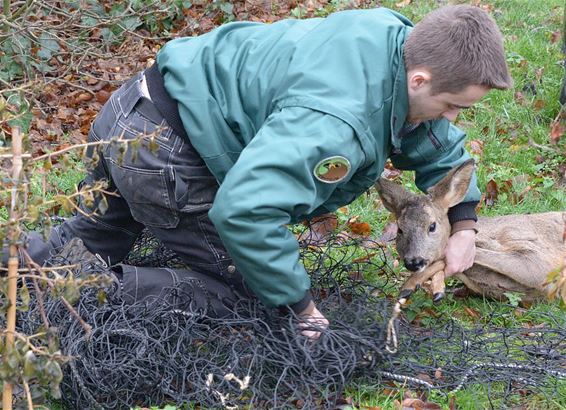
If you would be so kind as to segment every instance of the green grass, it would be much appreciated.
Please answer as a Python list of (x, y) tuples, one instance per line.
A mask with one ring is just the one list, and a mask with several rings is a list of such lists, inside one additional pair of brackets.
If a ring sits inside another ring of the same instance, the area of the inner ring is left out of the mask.
[[(69, 194), (74, 193), (78, 184), (84, 178), (85, 172), (82, 162), (78, 160), (78, 156), (72, 155), (70, 160), (70, 164), (66, 165), (56, 166), (48, 171), (44, 171), (41, 166), (37, 166), (30, 174), (30, 185), (31, 196), (35, 198), (42, 198), (46, 200), (52, 199), (56, 194)], [(0, 221), (6, 221), (8, 218), (8, 208), (3, 206), (0, 210)], [(59, 216), (69, 216), (62, 209)]]
[[(525, 407), (516, 407), (527, 410), (562, 410), (566, 408), (566, 402), (562, 399), (544, 399), (538, 396), (531, 396), (528, 403), (525, 404), (521, 397), (516, 397), (513, 403), (508, 402), (502, 403), (496, 400), (491, 402), (487, 399), (488, 395), (487, 387), (477, 384), (456, 393), (446, 396), (436, 392), (431, 393), (428, 397), (429, 402), (437, 404), (444, 410), (450, 409), (451, 403), (457, 410), (479, 410), (497, 408), (502, 408), (506, 409), (523, 404)], [(399, 393), (391, 393), (390, 391), (380, 394), (375, 394), (375, 390), (383, 390), (382, 386), (369, 386), (368, 384), (367, 388), (360, 388), (345, 392), (351, 397), (355, 403), (363, 403), (361, 409), (374, 406), (378, 407), (382, 410), (398, 410), (405, 390), (401, 389)], [(566, 383), (563, 383), (558, 390), (557, 397), (563, 397), (566, 393)], [(492, 386), (493, 392), (503, 392), (503, 386)]]
[(74, 193), (77, 186), (85, 176), (84, 168), (80, 162), (75, 162), (73, 167), (55, 168), (45, 175), (46, 181), (46, 186), (49, 190), (44, 193), (42, 191), (42, 181), (43, 177), (41, 173), (34, 173), (31, 179), (32, 195), (41, 195), (48, 199), (57, 194), (69, 194)]

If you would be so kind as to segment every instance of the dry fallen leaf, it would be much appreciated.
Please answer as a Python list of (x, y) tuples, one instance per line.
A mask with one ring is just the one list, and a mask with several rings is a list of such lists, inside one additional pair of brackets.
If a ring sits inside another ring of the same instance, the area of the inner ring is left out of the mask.
[(456, 410), (456, 396), (454, 395), (450, 398), (449, 405), (449, 410)]
[(473, 318), (478, 319), (481, 317), (480, 313), (477, 311), (473, 309), (468, 307), (464, 307), (464, 310), (467, 315)]
[(443, 379), (442, 370), (440, 367), (436, 369), (434, 375), (435, 379), (440, 380), (442, 380)]
[(96, 94), (96, 99), (98, 103), (104, 104), (110, 97), (111, 93), (105, 90), (99, 90)]
[(407, 398), (402, 401), (401, 405), (401, 409), (404, 410), (420, 410), (424, 409), (425, 404), (422, 400), (413, 398)]
[(497, 200), (499, 191), (498, 192), (498, 187), (496, 182), (492, 179), (487, 183), (485, 193), (485, 200), (486, 206), (493, 206), (494, 204)]
[(533, 105), (534, 109), (539, 111), (543, 109), (545, 107), (546, 103), (544, 100), (540, 99), (537, 100), (536, 99)]
[(433, 384), (434, 382), (433, 380), (428, 374), (424, 373), (420, 373), (416, 375), (416, 379), (417, 378), (430, 384)]
[(515, 308), (513, 314), (514, 312), (515, 317), (521, 317), (525, 315), (526, 309), (518, 307), (519, 308)]
[(535, 77), (537, 82), (541, 83), (544, 72), (544, 67), (543, 67), (536, 69), (535, 73)]
[(92, 93), (84, 92), (79, 94), (78, 93), (77, 99), (83, 102), (86, 102), (92, 100), (93, 96), (93, 94)]
[(364, 236), (369, 236), (371, 233), (371, 226), (367, 223), (363, 222), (357, 223), (359, 222), (350, 223), (349, 221), (348, 225), (350, 230), (353, 234)]
[(298, 240), (308, 242), (309, 244), (322, 245), (328, 240), (328, 236), (336, 229), (338, 223), (336, 214), (326, 214), (314, 218), (307, 223), (308, 229), (303, 232), (299, 235)]
[(484, 142), (480, 140), (471, 140), (470, 143), (470, 147), (471, 153), (475, 154), (476, 155), (481, 155), (483, 154)]
[(352, 260), (352, 263), (362, 263), (369, 262), (373, 256), (374, 257), (377, 254), (375, 253), (370, 253), (362, 257), (356, 258)]
[(520, 105), (524, 105), (525, 101), (525, 99), (522, 92), (518, 91), (517, 90), (514, 94), (515, 101)]
[(552, 144), (556, 144), (564, 134), (566, 131), (566, 127), (563, 120), (561, 120), (560, 116), (553, 121), (551, 125), (550, 136), (550, 141)]
[(399, 8), (403, 8), (409, 5), (410, 5), (412, 0), (403, 0), (403, 1), (396, 3), (396, 7)]

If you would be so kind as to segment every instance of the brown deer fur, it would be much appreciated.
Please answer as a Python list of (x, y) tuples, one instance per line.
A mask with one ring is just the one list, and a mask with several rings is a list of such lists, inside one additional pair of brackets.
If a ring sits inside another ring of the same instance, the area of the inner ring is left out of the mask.
[[(560, 266), (563, 256), (563, 236), (566, 212), (549, 212), (539, 214), (515, 215), (496, 217), (480, 217), (477, 224), (478, 232), (476, 239), (476, 257), (473, 267), (456, 276), (473, 292), (493, 298), (504, 299), (504, 292), (521, 292), (523, 300), (530, 301), (544, 297), (548, 290), (545, 285), (548, 273)], [(450, 232), (447, 214), (449, 208), (460, 202), (465, 196), (474, 165), (471, 160), (452, 171), (428, 191), (430, 195), (417, 195), (409, 192), (399, 185), (381, 178), (376, 185), (385, 207), (396, 215), (400, 233), (396, 238), (398, 252), (403, 261), (418, 258), (425, 260), (425, 265), (411, 276), (402, 288), (407, 295), (429, 278), (433, 278), (433, 292), (443, 293), (443, 254)], [(435, 223), (435, 230), (431, 231), (431, 225)]]

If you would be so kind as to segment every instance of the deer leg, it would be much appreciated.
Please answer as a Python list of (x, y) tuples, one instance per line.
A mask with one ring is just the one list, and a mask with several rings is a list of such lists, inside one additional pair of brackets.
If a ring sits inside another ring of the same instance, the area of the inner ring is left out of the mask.
[(440, 270), (432, 276), (431, 283), (431, 288), (433, 295), (433, 302), (436, 304), (440, 302), (444, 298), (445, 294), (445, 277), (444, 270)]
[[(402, 287), (400, 294), (400, 298), (407, 298), (416, 290), (417, 286), (422, 286), (423, 283), (432, 277), (439, 272), (444, 271), (445, 265), (444, 260), (440, 260), (435, 262), (421, 272), (417, 272), (410, 276), (407, 280)], [(442, 272), (442, 279), (444, 278), (444, 274)]]

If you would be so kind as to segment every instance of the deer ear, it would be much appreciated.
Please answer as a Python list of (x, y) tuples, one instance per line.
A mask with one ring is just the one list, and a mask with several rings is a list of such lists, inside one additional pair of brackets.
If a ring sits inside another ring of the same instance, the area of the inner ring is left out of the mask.
[(402, 208), (406, 205), (405, 204), (414, 194), (404, 188), (400, 185), (383, 178), (379, 178), (375, 185), (375, 186), (386, 209), (393, 213), (398, 217)]
[(473, 172), (475, 163), (473, 159), (470, 159), (458, 167), (453, 169), (440, 181), (432, 187), (427, 190), (434, 202), (446, 209), (456, 205), (462, 201), (466, 195)]

